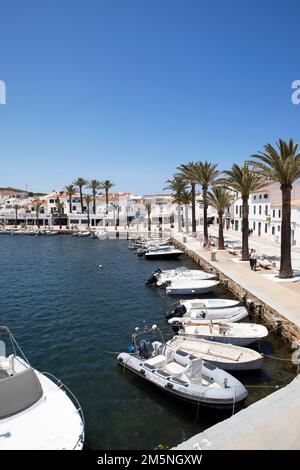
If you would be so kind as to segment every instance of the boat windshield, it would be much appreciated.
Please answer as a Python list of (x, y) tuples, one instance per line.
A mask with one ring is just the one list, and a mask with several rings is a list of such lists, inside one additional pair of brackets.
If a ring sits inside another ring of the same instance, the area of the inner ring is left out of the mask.
[(3, 372), (0, 376), (0, 419), (3, 419), (21, 412), (35, 404), (43, 395), (43, 391), (38, 378), (33, 369), (30, 367), (15, 375), (9, 376), (5, 370), (1, 371)]

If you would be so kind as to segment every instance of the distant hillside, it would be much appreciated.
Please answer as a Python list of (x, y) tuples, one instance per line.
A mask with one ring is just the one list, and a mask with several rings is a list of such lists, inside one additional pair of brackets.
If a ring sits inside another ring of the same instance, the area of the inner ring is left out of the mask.
[[(26, 190), (22, 189), (15, 188), (11, 187), (0, 187), (0, 192), (3, 191), (12, 191), (18, 193), (26, 193)], [(29, 197), (38, 196), (42, 196), (46, 195), (46, 193), (32, 192), (29, 191), (28, 194)]]

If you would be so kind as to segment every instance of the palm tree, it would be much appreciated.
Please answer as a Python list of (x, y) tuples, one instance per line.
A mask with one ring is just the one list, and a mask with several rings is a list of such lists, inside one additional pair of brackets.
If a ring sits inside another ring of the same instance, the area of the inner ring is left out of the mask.
[(172, 179), (169, 179), (165, 182), (169, 185), (163, 190), (168, 189), (169, 189), (176, 194), (173, 195), (173, 203), (177, 204), (178, 216), (178, 232), (182, 232), (182, 223), (181, 208), (181, 204), (182, 204), (180, 196), (182, 193), (187, 187), (187, 183), (182, 176), (178, 175), (174, 175)]
[(65, 190), (69, 198), (69, 212), (72, 213), (72, 198), (76, 193), (76, 191), (74, 185), (69, 185), (65, 187)]
[[(114, 215), (114, 219), (115, 229), (116, 231), (117, 227), (119, 218), (119, 205), (115, 203), (111, 203), (111, 206), (113, 210)], [(116, 211), (117, 213), (117, 220), (116, 217)]]
[(189, 205), (191, 204), (192, 200), (192, 192), (187, 190), (183, 190), (180, 195), (180, 199), (182, 203), (185, 207), (185, 219), (186, 229), (186, 233), (189, 233), (189, 218), (188, 213)]
[(64, 210), (65, 204), (60, 200), (59, 195), (55, 201), (56, 208), (57, 212), (59, 215), (59, 228), (61, 229), (62, 227), (61, 216), (64, 212)]
[(209, 163), (207, 160), (203, 162), (198, 162), (196, 165), (195, 172), (196, 180), (202, 187), (203, 211), (203, 233), (205, 238), (208, 238), (208, 232), (207, 213), (208, 205), (207, 198), (208, 188), (215, 183), (218, 176), (219, 176), (220, 172), (217, 167), (217, 164), (213, 163)]
[(15, 204), (13, 207), (13, 208), (15, 211), (15, 226), (17, 229), (18, 221), (18, 212), (21, 208), (22, 206), (18, 204)]
[(256, 160), (248, 162), (253, 165), (254, 171), (270, 181), (279, 183), (282, 194), (282, 209), (281, 232), (281, 254), (279, 276), (281, 278), (290, 278), (293, 274), (291, 260), (291, 193), (293, 184), (300, 176), (300, 153), (298, 153), (298, 144), (294, 143), (291, 138), (288, 143), (283, 140), (279, 139), (275, 148), (269, 144), (264, 145), (264, 152), (252, 155)]
[(34, 202), (34, 209), (36, 217), (36, 222), (38, 229), (39, 227), (39, 216), (41, 209), (41, 208), (44, 203), (44, 201), (36, 200)]
[(193, 234), (196, 234), (196, 217), (195, 213), (196, 203), (196, 185), (197, 181), (195, 173), (196, 165), (196, 163), (192, 162), (188, 162), (190, 163), (180, 165), (176, 168), (179, 170), (179, 175), (183, 177), (185, 181), (191, 185), (192, 203), (192, 230)]
[(90, 229), (90, 205), (93, 199), (93, 196), (91, 195), (85, 195), (84, 198), (85, 204), (86, 202), (87, 210), (88, 227), (88, 229)]
[(98, 190), (102, 187), (100, 181), (96, 179), (92, 179), (94, 180), (91, 180), (88, 186), (88, 188), (92, 190), (93, 200), (93, 213), (95, 216), (96, 212), (96, 200), (97, 190)]
[(88, 181), (85, 179), (81, 177), (79, 177), (73, 182), (73, 186), (74, 185), (79, 188), (80, 198), (81, 208), (81, 212), (82, 214), (84, 210), (83, 203), (83, 197), (82, 188), (88, 184)]
[(223, 222), (223, 218), (226, 207), (230, 207), (234, 200), (233, 195), (225, 188), (220, 186), (212, 187), (212, 190), (207, 193), (207, 200), (208, 204), (215, 208), (218, 213), (219, 225), (218, 248), (220, 250), (224, 250), (224, 245)]
[(241, 194), (243, 205), (242, 232), (242, 260), (246, 262), (249, 258), (248, 231), (249, 227), (249, 203), (248, 203), (250, 194), (262, 188), (265, 184), (265, 178), (258, 174), (252, 171), (247, 163), (246, 163), (241, 167), (234, 163), (231, 170), (223, 172), (226, 178), (218, 181), (223, 184), (228, 188), (236, 191)]
[(115, 185), (110, 180), (106, 180), (101, 183), (101, 188), (105, 190), (106, 202), (106, 214), (108, 214), (108, 195), (109, 189), (110, 189)]
[(151, 232), (151, 216), (152, 208), (152, 204), (148, 202), (144, 203), (145, 208), (147, 212), (148, 218), (148, 231), (150, 235)]

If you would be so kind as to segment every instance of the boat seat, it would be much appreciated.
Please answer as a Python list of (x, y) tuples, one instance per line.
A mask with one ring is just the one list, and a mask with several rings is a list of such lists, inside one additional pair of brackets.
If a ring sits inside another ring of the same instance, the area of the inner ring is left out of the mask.
[(183, 366), (174, 361), (169, 363), (168, 363), (165, 368), (165, 371), (171, 375), (174, 376), (179, 376), (183, 373), (186, 368)]
[(151, 358), (146, 361), (145, 360), (145, 364), (148, 364), (154, 367), (158, 368), (164, 366), (166, 362), (166, 360), (165, 356), (161, 355), (158, 355)]

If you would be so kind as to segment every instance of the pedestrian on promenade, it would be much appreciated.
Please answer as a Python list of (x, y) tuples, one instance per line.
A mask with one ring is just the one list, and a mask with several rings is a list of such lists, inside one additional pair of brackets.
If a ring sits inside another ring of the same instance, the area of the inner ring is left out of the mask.
[(256, 271), (257, 259), (256, 251), (253, 249), (251, 249), (250, 256), (249, 262), (250, 260), (250, 266), (251, 270)]

